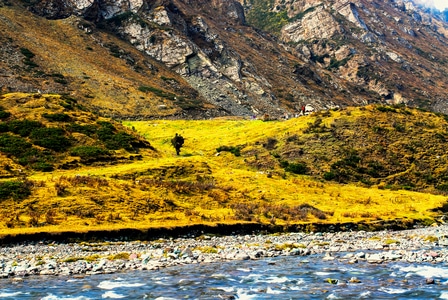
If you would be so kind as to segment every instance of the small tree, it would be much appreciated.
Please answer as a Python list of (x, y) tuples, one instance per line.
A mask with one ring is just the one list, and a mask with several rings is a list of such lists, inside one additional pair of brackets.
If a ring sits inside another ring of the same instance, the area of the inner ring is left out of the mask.
[(176, 133), (174, 138), (171, 141), (171, 142), (173, 146), (176, 150), (176, 154), (179, 155), (180, 151), (180, 148), (183, 146), (184, 142), (184, 138), (180, 135), (177, 133)]

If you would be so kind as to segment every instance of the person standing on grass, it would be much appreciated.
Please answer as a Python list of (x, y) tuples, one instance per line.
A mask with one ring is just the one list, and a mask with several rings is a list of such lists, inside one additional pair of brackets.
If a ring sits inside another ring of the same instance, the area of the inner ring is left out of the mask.
[(171, 141), (172, 144), (176, 151), (176, 153), (178, 156), (180, 152), (180, 148), (183, 146), (184, 142), (184, 138), (180, 135), (177, 133), (176, 133), (174, 138)]

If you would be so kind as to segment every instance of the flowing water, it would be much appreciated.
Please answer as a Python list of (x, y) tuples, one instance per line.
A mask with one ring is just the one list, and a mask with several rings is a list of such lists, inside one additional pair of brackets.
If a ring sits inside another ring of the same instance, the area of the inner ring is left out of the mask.
[[(64, 276), (48, 277), (41, 276), (24, 278), (20, 280), (0, 279), (0, 299), (123, 299), (448, 299), (448, 264), (408, 264), (400, 262), (377, 264), (369, 264), (365, 262), (350, 264), (336, 260), (324, 261), (320, 255), (306, 257), (290, 256), (258, 260), (236, 261), (198, 265), (187, 265), (167, 268), (156, 271), (136, 271), (104, 275), (97, 275), (73, 278)], [(426, 278), (434, 278), (435, 284), (427, 284)]]

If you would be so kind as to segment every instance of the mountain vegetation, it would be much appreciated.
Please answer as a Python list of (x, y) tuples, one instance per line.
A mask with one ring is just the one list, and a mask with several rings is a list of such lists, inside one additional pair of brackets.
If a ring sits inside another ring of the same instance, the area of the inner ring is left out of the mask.
[[(1, 146), (2, 179), (0, 183), (0, 234), (101, 230), (132, 228), (170, 227), (197, 224), (231, 224), (240, 223), (290, 226), (295, 224), (365, 222), (373, 224), (398, 219), (429, 224), (437, 220), (447, 209), (448, 180), (444, 147), (448, 133), (446, 116), (400, 106), (374, 106), (328, 111), (286, 120), (268, 121), (237, 118), (221, 118), (210, 120), (176, 120), (127, 121), (122, 124), (91, 114), (78, 105), (76, 100), (57, 95), (13, 93), (3, 95)], [(181, 152), (178, 156), (170, 142), (177, 132), (186, 139)]]
[[(421, 7), (408, 0), (381, 1), (297, 0), (172, 0), (162, 1), (0, 0), (0, 235), (28, 233), (163, 228), (191, 225), (262, 225), (286, 229), (300, 225), (314, 231), (316, 225), (362, 224), (363, 229), (376, 229), (391, 221), (412, 225), (442, 222), (447, 211), (448, 175), (446, 144), (448, 140), (448, 97), (447, 22), (442, 13)], [(183, 145), (172, 143), (177, 133), (183, 137)]]

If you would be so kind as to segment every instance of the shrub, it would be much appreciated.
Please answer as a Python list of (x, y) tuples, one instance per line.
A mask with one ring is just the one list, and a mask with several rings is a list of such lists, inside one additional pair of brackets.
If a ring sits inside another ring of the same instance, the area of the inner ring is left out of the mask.
[(9, 198), (13, 198), (15, 200), (21, 200), (31, 195), (31, 182), (27, 181), (6, 181), (0, 183), (0, 200), (4, 200)]
[(26, 120), (14, 120), (7, 123), (9, 131), (10, 131), (23, 137), (29, 136), (33, 130), (44, 127), (43, 126), (43, 124), (37, 121), (28, 120), (24, 119)]
[(444, 192), (448, 192), (448, 183), (444, 183), (439, 185), (436, 187), (437, 189)]
[(35, 56), (36, 55), (29, 50), (30, 49), (24, 48), (20, 48), (21, 53), (25, 56), (24, 63), (24, 64), (29, 66), (31, 68), (38, 67), (38, 65), (34, 62), (32, 60)]
[(150, 92), (154, 94), (159, 97), (164, 98), (171, 100), (175, 100), (176, 99), (176, 95), (172, 93), (166, 92), (157, 88), (156, 88), (149, 86), (141, 86), (137, 89), (139, 89), (139, 91), (147, 93), (148, 92)]
[(8, 124), (3, 122), (0, 122), (0, 133), (4, 133), (9, 131)]
[(309, 122), (307, 128), (306, 127), (303, 131), (303, 133), (307, 134), (312, 133), (322, 133), (328, 131), (328, 129), (323, 123), (321, 118), (319, 117), (317, 117), (313, 123)]
[(56, 182), (54, 185), (54, 186), (57, 196), (63, 197), (64, 196), (67, 194), (67, 190), (68, 186), (62, 182)]
[(264, 146), (263, 147), (267, 149), (268, 150), (272, 150), (274, 149), (278, 142), (278, 140), (274, 138), (270, 138), (272, 137), (268, 138), (266, 143), (262, 145)]
[(75, 124), (71, 124), (65, 127), (66, 130), (70, 132), (76, 132), (81, 133), (86, 135), (90, 135), (95, 134), (97, 130), (97, 126), (93, 125), (82, 125), (74, 123)]
[(285, 167), (284, 166), (285, 171), (290, 172), (296, 174), (305, 174), (308, 172), (308, 168), (306, 165), (306, 163), (290, 163), (286, 162)]
[(375, 108), (377, 109), (377, 110), (381, 112), (392, 112), (396, 113), (398, 111), (395, 108), (387, 106), (379, 106)]
[(12, 156), (16, 157), (18, 159), (18, 163), (24, 166), (29, 165), (34, 169), (40, 171), (52, 171), (54, 166), (47, 161), (51, 158), (49, 154), (32, 147), (32, 144), (26, 141), (24, 138), (9, 134), (8, 132), (4, 134), (0, 134), (0, 151)]
[(242, 149), (238, 146), (221, 146), (216, 149), (217, 153), (218, 152), (226, 151), (231, 153), (238, 157), (239, 156), (241, 156), (240, 150)]
[(102, 156), (109, 155), (108, 151), (102, 148), (94, 146), (79, 146), (72, 149), (71, 150), (70, 154), (74, 156), (78, 156), (82, 159), (97, 158)]
[(19, 157), (28, 151), (29, 151), (32, 146), (33, 145), (29, 143), (23, 138), (12, 135), (8, 133), (3, 133), (5, 134), (0, 134), (0, 151), (1, 151), (14, 156)]
[(311, 12), (315, 10), (315, 7), (310, 7), (304, 11), (300, 12), (292, 18), (290, 19), (290, 23), (291, 22), (302, 19), (306, 14)]
[(3, 110), (0, 110), (0, 119), (5, 119), (9, 117), (10, 117), (11, 114), (10, 113)]
[(62, 113), (57, 113), (51, 114), (46, 113), (42, 114), (42, 116), (50, 121), (63, 122), (67, 122), (71, 120), (71, 118), (69, 115)]
[(93, 188), (97, 188), (101, 186), (108, 186), (109, 184), (110, 183), (106, 179), (98, 177), (88, 176), (76, 175), (78, 176), (69, 177), (65, 176), (61, 176), (59, 180), (60, 183), (64, 184), (67, 182), (71, 184), (73, 186), (85, 185)]
[(98, 121), (97, 124), (99, 124), (101, 126), (97, 131), (98, 138), (103, 141), (110, 139), (116, 130), (114, 126), (111, 123), (103, 121)]
[(324, 179), (328, 181), (334, 180), (336, 178), (336, 174), (332, 171), (327, 171), (329, 172), (325, 172), (323, 176)]
[(98, 138), (104, 143), (107, 149), (115, 150), (122, 149), (131, 150), (133, 149), (132, 144), (136, 139), (131, 135), (124, 132), (117, 132), (116, 134), (116, 129), (111, 123), (103, 121), (97, 122), (101, 126), (97, 131)]
[(335, 59), (336, 58), (331, 58), (330, 65), (326, 68), (329, 70), (335, 69), (339, 69), (341, 66), (345, 66), (350, 59), (351, 59), (351, 56), (349, 56), (341, 60), (340, 61)]
[(20, 48), (20, 51), (22, 54), (23, 55), (28, 59), (30, 59), (34, 58), (35, 54), (30, 51), (29, 49), (25, 48)]
[(393, 125), (394, 129), (399, 132), (405, 132), (406, 130), (405, 125), (401, 124), (402, 123), (396, 122), (394, 120)]
[(54, 170), (54, 166), (52, 164), (45, 161), (38, 161), (31, 165), (32, 169), (37, 170), (35, 171), (50, 172)]
[(136, 139), (132, 136), (124, 132), (117, 132), (119, 133), (113, 135), (108, 139), (104, 141), (106, 148), (113, 150), (124, 149), (128, 150), (133, 150), (131, 143)]
[(26, 149), (23, 152), (14, 154), (18, 159), (19, 164), (24, 165), (31, 165), (39, 162), (46, 161), (46, 157), (49, 153), (44, 154), (43, 152), (38, 150), (38, 149), (32, 147), (28, 149)]
[(34, 129), (31, 133), (30, 138), (32, 139), (33, 143), (42, 147), (56, 151), (63, 151), (67, 149), (71, 144), (68, 138), (66, 138), (64, 134), (64, 130), (60, 128), (55, 128), (50, 127), (46, 128), (42, 128)]

